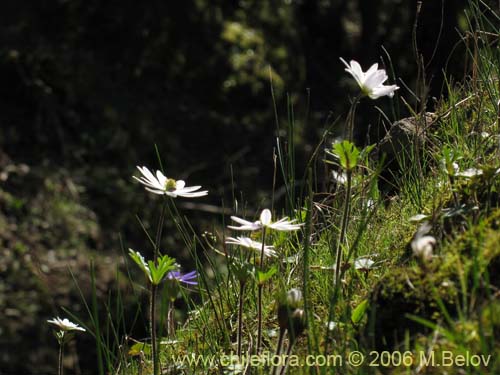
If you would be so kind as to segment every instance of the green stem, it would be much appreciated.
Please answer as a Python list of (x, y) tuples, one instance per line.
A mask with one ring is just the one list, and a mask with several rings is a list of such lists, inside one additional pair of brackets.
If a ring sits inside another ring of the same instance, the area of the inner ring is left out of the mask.
[[(260, 351), (262, 343), (262, 293), (263, 285), (259, 281), (258, 288), (258, 326), (257, 349), (257, 354), (260, 354)], [(265, 246), (266, 228), (267, 227), (263, 226), (262, 231), (262, 245), (260, 261), (260, 268), (262, 272), (264, 268), (264, 254)]]
[(160, 250), (160, 244), (161, 240), (162, 232), (167, 204), (167, 201), (164, 200), (161, 211), (156, 234), (154, 252), (154, 263), (156, 264), (159, 256)]
[(266, 231), (266, 227), (263, 227), (262, 230), (262, 245), (261, 250), (260, 265), (261, 271), (262, 271), (264, 267), (264, 263), (265, 245)]
[(313, 201), (312, 178), (312, 169), (308, 168), (308, 195), (306, 205), (306, 222), (304, 240), (304, 246), (303, 263), (304, 263), (302, 284), (305, 316), (305, 324), (308, 329), (307, 340), (308, 351), (312, 353), (311, 337), (312, 339), (311, 331), (314, 331), (314, 328), (309, 326), (309, 323), (314, 320), (309, 318), (309, 292), (308, 288), (309, 282), (309, 258), (310, 240), (312, 229), (312, 209)]
[(353, 136), (354, 122), (356, 109), (359, 102), (362, 96), (362, 94), (361, 94), (357, 96), (352, 104), (348, 113), (347, 122), (347, 139), (349, 142), (353, 142)]
[(58, 366), (58, 375), (63, 375), (63, 364), (64, 346), (64, 337), (59, 343), (59, 347)]
[(339, 286), (341, 271), (342, 247), (345, 241), (347, 229), (349, 218), (350, 202), (351, 198), (352, 178), (352, 173), (351, 169), (346, 171), (347, 178), (346, 197), (344, 203), (344, 207), (340, 232), (339, 239), (337, 243), (336, 254), (335, 282), (335, 289)]
[(262, 294), (263, 284), (258, 283), (258, 317), (257, 315), (258, 322), (258, 328), (257, 347), (257, 356), (258, 354), (259, 356), (262, 343)]
[(167, 329), (168, 337), (173, 338), (175, 334), (175, 312), (174, 303), (173, 301), (169, 301), (168, 311), (167, 316)]
[(238, 327), (237, 348), (237, 355), (239, 359), (241, 357), (242, 347), (242, 324), (243, 314), (244, 292), (245, 282), (240, 282), (239, 300), (238, 321)]
[(157, 285), (151, 284), (150, 308), (150, 319), (151, 341), (151, 348), (153, 364), (153, 375), (159, 375), (159, 361), (157, 349), (156, 328), (155, 312), (156, 308), (156, 299)]

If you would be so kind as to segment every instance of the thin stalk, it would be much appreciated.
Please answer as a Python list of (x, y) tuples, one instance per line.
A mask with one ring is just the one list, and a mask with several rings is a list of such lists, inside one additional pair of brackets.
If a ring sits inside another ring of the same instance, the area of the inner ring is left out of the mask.
[(352, 104), (348, 113), (347, 120), (347, 139), (349, 142), (353, 142), (353, 136), (354, 122), (356, 109), (359, 102), (362, 96), (362, 93), (355, 98), (353, 103)]
[(243, 310), (244, 294), (245, 282), (240, 282), (239, 299), (238, 320), (238, 326), (237, 347), (237, 355), (239, 359), (241, 357), (242, 347), (242, 332), (243, 326), (242, 322), (243, 318)]
[(149, 314), (150, 312), (150, 319), (151, 341), (151, 348), (153, 363), (153, 375), (159, 375), (159, 359), (157, 350), (156, 327), (155, 315), (156, 305), (156, 301), (157, 285), (151, 284), (150, 308)]
[(174, 301), (169, 301), (168, 311), (167, 316), (167, 331), (168, 337), (173, 338), (175, 334), (175, 326), (174, 313), (175, 315)]
[(167, 202), (168, 201), (164, 200), (162, 207), (160, 216), (157, 229), (154, 248), (154, 261), (156, 265), (157, 261), (160, 251), (160, 245), (165, 215), (166, 210)]
[(309, 301), (308, 302), (309, 294), (309, 261), (310, 239), (312, 228), (312, 207), (313, 203), (312, 174), (312, 168), (308, 168), (308, 194), (306, 206), (306, 221), (304, 241), (304, 250), (303, 261), (304, 265), (303, 272), (303, 287), (302, 285), (305, 317), (305, 323), (308, 330), (308, 338), (307, 342), (308, 348), (308, 353), (312, 352), (310, 328), (309, 324), (313, 319), (310, 320)]
[[(281, 348), (282, 350), (284, 336), (287, 331), (286, 329), (280, 329), (280, 331), (277, 345), (276, 350), (275, 357), (278, 357), (281, 353)], [(272, 371), (272, 375), (274, 375), (278, 372), (279, 368), (278, 364), (277, 366), (274, 367)]]
[(63, 362), (64, 344), (64, 335), (63, 337), (59, 343), (59, 347), (58, 366), (58, 375), (63, 375)]
[[(259, 282), (258, 285), (258, 326), (257, 349), (257, 354), (260, 354), (260, 352), (262, 341), (262, 294), (263, 284)], [(264, 225), (262, 228), (262, 245), (260, 261), (260, 270), (263, 271), (264, 267), (264, 254), (265, 246), (266, 228)]]
[(289, 346), (288, 346), (285, 358), (285, 366), (283, 366), (279, 374), (282, 375), (284, 375), (286, 372), (288, 368), (289, 364), (289, 360), (293, 347), (295, 343), (295, 340), (290, 340)]
[(339, 286), (341, 271), (342, 245), (343, 246), (345, 239), (347, 230), (349, 215), (351, 195), (352, 181), (352, 170), (346, 170), (347, 183), (346, 192), (346, 197), (344, 203), (344, 207), (340, 232), (339, 239), (337, 243), (336, 256), (335, 281), (335, 289)]
[(261, 271), (263, 271), (264, 265), (265, 244), (266, 232), (266, 228), (267, 227), (263, 226), (262, 231), (262, 243), (261, 252), (260, 265)]
[(258, 286), (258, 312), (257, 316), (258, 322), (258, 332), (257, 343), (257, 347), (256, 351), (259, 356), (262, 343), (262, 294), (263, 284), (259, 283)]
[(92, 321), (94, 325), (96, 341), (97, 360), (98, 366), (98, 375), (104, 375), (103, 354), (103, 347), (102, 338), (100, 330), (99, 313), (98, 309), (97, 292), (95, 281), (96, 280), (95, 273), (95, 266), (93, 261), (91, 261), (90, 266), (91, 291), (92, 305)]

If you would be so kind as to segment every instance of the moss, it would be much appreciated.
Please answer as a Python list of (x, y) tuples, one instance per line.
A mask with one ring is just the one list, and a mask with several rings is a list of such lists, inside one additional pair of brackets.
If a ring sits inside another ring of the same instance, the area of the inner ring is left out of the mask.
[[(402, 267), (392, 270), (381, 279), (372, 292), (368, 323), (365, 328), (364, 337), (368, 346), (379, 349), (394, 347), (403, 342), (408, 332), (412, 338), (419, 334), (425, 334), (429, 331), (423, 325), (408, 318), (410, 314), (434, 323), (444, 321), (444, 315), (449, 314), (452, 318), (456, 317), (459, 308), (468, 309), (490, 300), (499, 286), (500, 256), (500, 233), (498, 229), (500, 221), (500, 210), (494, 210), (487, 218), (480, 221), (470, 229), (459, 235), (443, 248), (440, 255), (424, 268), (414, 266)], [(496, 321), (492, 321), (492, 330), (498, 329)], [(468, 311), (472, 317), (474, 311)]]
[(441, 264), (439, 259), (435, 259), (425, 270), (417, 266), (403, 267), (393, 270), (379, 281), (372, 294), (368, 317), (368, 322), (365, 328), (364, 338), (368, 346), (380, 349), (395, 347), (403, 341), (408, 331), (411, 337), (420, 332), (426, 332), (426, 328), (408, 317), (412, 315), (435, 322), (443, 318), (443, 312), (440, 306), (441, 301), (448, 313), (454, 313), (453, 305), (459, 295), (456, 268), (452, 266), (455, 260), (451, 257)]

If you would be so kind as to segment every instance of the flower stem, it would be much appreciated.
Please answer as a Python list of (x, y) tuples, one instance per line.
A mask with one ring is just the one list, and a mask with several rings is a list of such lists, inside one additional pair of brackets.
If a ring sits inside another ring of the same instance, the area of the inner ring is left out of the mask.
[(150, 319), (151, 341), (151, 348), (153, 364), (153, 375), (159, 375), (159, 359), (157, 350), (156, 327), (155, 313), (156, 307), (156, 301), (157, 285), (151, 284), (150, 308)]
[(346, 193), (346, 197), (344, 203), (344, 207), (340, 232), (339, 239), (337, 243), (336, 256), (335, 281), (335, 289), (339, 286), (341, 271), (342, 247), (345, 241), (348, 223), (350, 206), (351, 195), (352, 181), (352, 171), (347, 169), (346, 174), (347, 180)]
[(160, 216), (157, 229), (155, 241), (154, 256), (154, 261), (156, 265), (157, 261), (160, 251), (160, 245), (165, 215), (167, 203), (168, 202), (164, 201), (162, 207)]
[(238, 327), (237, 348), (237, 355), (239, 359), (241, 357), (242, 347), (242, 326), (243, 312), (244, 292), (245, 284), (244, 282), (240, 282), (239, 300), (238, 321)]
[(282, 367), (280, 372), (278, 373), (281, 375), (282, 375), (286, 374), (289, 364), (289, 360), (293, 347), (295, 343), (295, 339), (290, 339), (285, 358), (285, 365)]
[(175, 333), (175, 326), (174, 315), (175, 311), (174, 307), (174, 303), (173, 301), (169, 301), (168, 311), (167, 318), (167, 331), (168, 335), (170, 338), (174, 337)]
[(259, 283), (258, 286), (258, 317), (257, 315), (258, 323), (258, 328), (257, 347), (257, 355), (260, 354), (260, 351), (262, 343), (262, 293), (263, 285)]
[(59, 347), (58, 366), (58, 375), (63, 375), (63, 364), (64, 346), (64, 342), (62, 338), (59, 343)]
[(265, 225), (262, 229), (262, 243), (260, 260), (260, 264), (261, 272), (264, 268), (264, 263), (265, 245), (266, 232), (266, 228)]
[(353, 103), (352, 104), (348, 113), (347, 120), (347, 139), (349, 142), (353, 142), (353, 136), (354, 122), (356, 109), (359, 102), (362, 96), (361, 94), (355, 98)]
[[(283, 342), (284, 336), (287, 330), (285, 329), (287, 328), (280, 328), (279, 336), (275, 355), (277, 359), (280, 356), (283, 344)], [(279, 365), (277, 365), (273, 368), (272, 373), (272, 375), (274, 375), (278, 373), (280, 368)]]
[[(258, 286), (258, 328), (257, 343), (257, 347), (256, 351), (258, 355), (260, 353), (262, 342), (262, 293), (263, 285), (259, 281)], [(264, 268), (264, 254), (265, 246), (266, 228), (264, 225), (262, 228), (262, 246), (260, 260), (260, 268), (262, 272)]]

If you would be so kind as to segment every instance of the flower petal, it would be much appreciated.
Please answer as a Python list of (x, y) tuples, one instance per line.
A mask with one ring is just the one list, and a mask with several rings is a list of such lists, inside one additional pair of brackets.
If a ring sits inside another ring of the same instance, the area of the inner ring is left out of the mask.
[(270, 210), (268, 209), (264, 209), (261, 214), (260, 217), (260, 221), (264, 226), (268, 226), (271, 222), (272, 215)]

